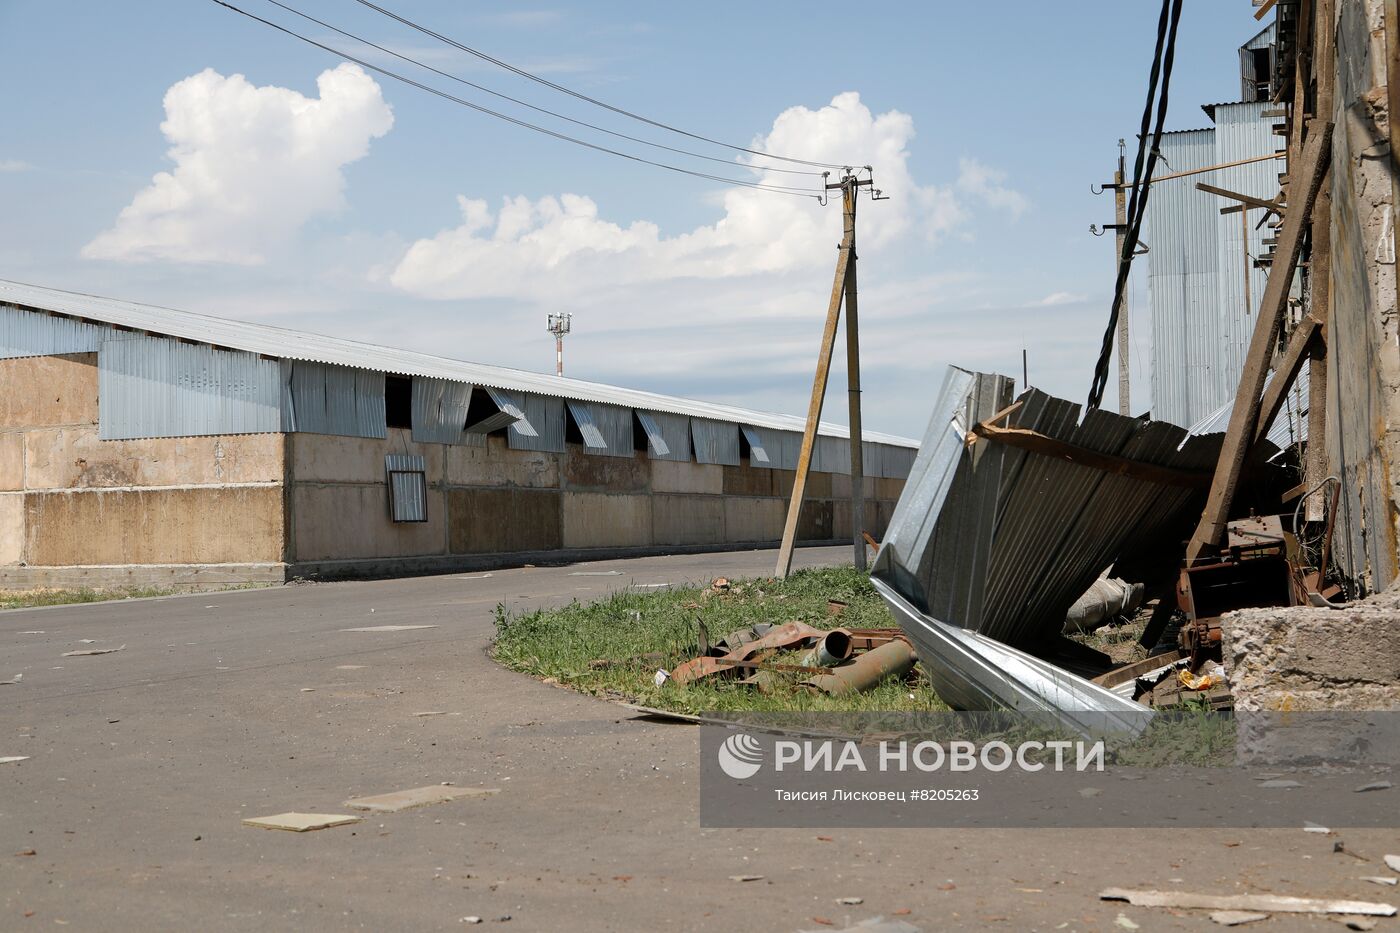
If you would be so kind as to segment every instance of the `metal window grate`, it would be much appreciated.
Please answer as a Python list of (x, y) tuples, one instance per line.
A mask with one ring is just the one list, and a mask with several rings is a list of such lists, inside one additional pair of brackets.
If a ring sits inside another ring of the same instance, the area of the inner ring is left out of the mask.
[(427, 490), (425, 461), (422, 456), (408, 455), (386, 455), (391, 518), (392, 522), (427, 522), (426, 494)]

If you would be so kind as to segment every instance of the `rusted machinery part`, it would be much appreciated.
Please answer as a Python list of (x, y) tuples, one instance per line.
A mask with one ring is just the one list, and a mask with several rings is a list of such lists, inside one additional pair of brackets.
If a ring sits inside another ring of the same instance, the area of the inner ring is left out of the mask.
[(851, 632), (847, 630), (838, 628), (828, 631), (814, 647), (811, 651), (804, 656), (802, 663), (809, 666), (831, 668), (841, 664), (850, 659), (855, 650)]
[(912, 669), (917, 658), (910, 644), (902, 639), (894, 639), (861, 655), (851, 662), (835, 668), (828, 674), (817, 675), (804, 682), (803, 686), (818, 690), (832, 696), (841, 696), (867, 691), (891, 676), (902, 677)]

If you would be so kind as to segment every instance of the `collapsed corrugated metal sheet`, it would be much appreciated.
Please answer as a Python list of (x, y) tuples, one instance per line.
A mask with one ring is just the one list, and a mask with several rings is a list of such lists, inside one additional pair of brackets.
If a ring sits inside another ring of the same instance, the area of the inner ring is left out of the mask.
[(157, 338), (130, 335), (122, 339), (107, 340), (102, 344), (98, 359), (99, 435), (102, 439), (185, 436), (193, 434), (230, 434), (280, 431), (282, 419), (281, 367), (278, 361), (262, 359), (251, 353), (220, 351), (207, 346), (183, 344)]
[(648, 438), (648, 450), (650, 458), (655, 459), (685, 462), (689, 462), (691, 458), (691, 446), (689, 418), (667, 413), (636, 410), (636, 415)]
[(512, 424), (508, 432), (509, 446), (514, 449), (562, 453), (566, 451), (566, 425), (563, 398), (524, 393), (516, 397), (517, 405), (523, 410), (524, 418)]
[[(673, 414), (801, 432), (806, 424), (803, 417), (762, 412), (540, 373), (457, 360), (327, 336), (15, 282), (0, 280), (0, 303), (46, 310), (177, 338), (289, 360), (299, 360), (373, 370), (405, 376), (427, 376), (516, 393), (532, 393)], [(913, 440), (865, 430), (867, 440), (912, 448)], [(848, 439), (850, 431), (846, 426), (822, 422), (820, 434)]]
[(633, 457), (633, 414), (630, 409), (598, 403), (587, 403), (570, 401), (566, 404), (580, 432), (585, 447), (591, 454), (624, 457)]
[(740, 462), (739, 430), (735, 424), (696, 418), (690, 418), (690, 425), (696, 463), (737, 466)]
[[(288, 393), (284, 394), (284, 403), (289, 406), (284, 413), (283, 429), (290, 431), (374, 438), (384, 438), (386, 434), (384, 373), (302, 361), (292, 361), (289, 367)], [(168, 345), (172, 341), (159, 341)]]
[(435, 378), (417, 377), (412, 382), (412, 437), (414, 441), (448, 444), (462, 443), (472, 390), (470, 385)]
[[(979, 702), (1014, 694), (1017, 703), (1053, 707), (1069, 698), (1097, 711), (1134, 710), (1135, 705), (1055, 667), (1049, 676), (1042, 661), (1031, 663), (1022, 653), (1050, 654), (1057, 642), (1067, 608), (1134, 541), (1153, 541), (1203, 503), (1203, 488), (1160, 485), (1122, 473), (1112, 473), (984, 438), (969, 442), (971, 428), (1009, 406), (1012, 381), (1003, 376), (971, 373), (951, 367), (945, 379), (926, 433), (871, 574), (908, 606), (886, 599), (920, 647), (920, 658), (949, 702)], [(1020, 396), (1019, 405), (1000, 421), (1006, 427), (1033, 431), (1074, 447), (1185, 472), (1207, 471), (1218, 455), (1220, 436), (1191, 437), (1179, 426), (1096, 410), (1081, 419), (1079, 405), (1030, 389)]]

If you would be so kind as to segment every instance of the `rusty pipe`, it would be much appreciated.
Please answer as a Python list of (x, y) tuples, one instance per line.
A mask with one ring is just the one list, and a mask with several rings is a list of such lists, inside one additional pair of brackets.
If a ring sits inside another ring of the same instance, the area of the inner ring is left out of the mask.
[(853, 652), (852, 634), (847, 630), (838, 628), (825, 633), (820, 640), (805, 656), (802, 663), (807, 666), (820, 667), (835, 667), (849, 660)]
[(804, 682), (803, 686), (820, 691), (832, 696), (842, 696), (867, 691), (891, 676), (904, 677), (913, 667), (916, 657), (910, 644), (902, 639), (895, 639), (861, 655), (853, 661), (835, 668), (830, 674), (816, 675)]

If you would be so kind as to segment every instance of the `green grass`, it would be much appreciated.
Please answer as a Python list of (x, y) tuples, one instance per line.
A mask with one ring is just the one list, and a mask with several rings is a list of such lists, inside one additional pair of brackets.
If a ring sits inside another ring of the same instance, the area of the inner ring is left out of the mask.
[[(922, 676), (910, 683), (891, 680), (855, 697), (834, 698), (799, 688), (800, 674), (778, 674), (776, 688), (768, 694), (718, 677), (683, 686), (670, 684), (657, 688), (652, 679), (659, 667), (669, 671), (697, 654), (698, 623), (703, 622), (714, 640), (757, 623), (803, 622), (820, 629), (893, 627), (893, 619), (864, 574), (849, 567), (800, 571), (781, 581), (772, 579), (733, 581), (728, 591), (712, 592), (706, 587), (678, 587), (660, 591), (623, 590), (597, 602), (513, 615), (498, 607), (494, 657), (506, 667), (600, 697), (685, 713), (752, 711), (923, 711), (947, 709)], [(839, 616), (830, 615), (828, 600), (838, 600), (848, 604)], [(777, 662), (798, 663), (798, 652), (773, 658)], [(589, 665), (606, 658), (608, 666)]]
[[(187, 594), (192, 590), (166, 587), (126, 587), (106, 589), (85, 588), (59, 589), (42, 588), (26, 590), (0, 590), (0, 610), (89, 603), (103, 601), (159, 597), (163, 596)], [(251, 584), (220, 588), (222, 589), (242, 589), (261, 584)]]

